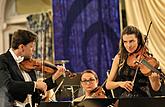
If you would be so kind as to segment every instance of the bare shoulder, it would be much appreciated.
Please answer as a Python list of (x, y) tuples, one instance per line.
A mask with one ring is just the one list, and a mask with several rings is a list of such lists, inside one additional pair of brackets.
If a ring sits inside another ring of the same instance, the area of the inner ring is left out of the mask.
[(113, 60), (115, 64), (116, 63), (119, 63), (120, 55), (118, 54), (117, 53)]
[(118, 54), (114, 57), (111, 69), (112, 72), (116, 72), (118, 68), (119, 64), (120, 55)]

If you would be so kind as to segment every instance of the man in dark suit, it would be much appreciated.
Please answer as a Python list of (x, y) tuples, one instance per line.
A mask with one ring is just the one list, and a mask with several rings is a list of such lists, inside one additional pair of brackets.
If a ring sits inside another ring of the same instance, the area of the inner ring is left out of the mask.
[(5, 87), (7, 90), (7, 95), (9, 99), (9, 102), (13, 105), (11, 106), (28, 107), (35, 107), (39, 102), (41, 97), (40, 95), (44, 93), (46, 93), (46, 91), (57, 86), (55, 80), (59, 77), (65, 72), (65, 68), (61, 66), (59, 66), (57, 67), (57, 71), (49, 78), (46, 79), (42, 81), (37, 81), (37, 78), (34, 70), (32, 70), (29, 72), (24, 72), (26, 71), (20, 69), (19, 64), (25, 58), (31, 58), (33, 54), (35, 46), (35, 41), (36, 43), (37, 36), (35, 33), (25, 30), (19, 30), (13, 33), (11, 47), (5, 54), (0, 55), (0, 87)]

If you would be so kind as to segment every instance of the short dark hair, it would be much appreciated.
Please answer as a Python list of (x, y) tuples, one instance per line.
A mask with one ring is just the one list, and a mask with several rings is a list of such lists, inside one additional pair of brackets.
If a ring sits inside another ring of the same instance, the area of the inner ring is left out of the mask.
[(82, 79), (82, 75), (86, 73), (90, 73), (93, 74), (97, 81), (98, 77), (95, 71), (90, 69), (86, 69), (88, 70), (84, 70), (81, 74), (81, 78), (79, 79)]
[(11, 47), (14, 49), (18, 49), (18, 46), (22, 44), (25, 45), (26, 45), (31, 42), (35, 42), (33, 41), (37, 40), (37, 34), (34, 33), (30, 31), (26, 30), (19, 30), (21, 29), (18, 30), (15, 32), (14, 33), (12, 36)]

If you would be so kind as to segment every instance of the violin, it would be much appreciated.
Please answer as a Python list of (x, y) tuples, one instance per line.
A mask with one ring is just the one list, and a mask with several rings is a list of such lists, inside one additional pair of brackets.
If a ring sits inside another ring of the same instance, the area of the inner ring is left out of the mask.
[[(21, 69), (27, 72), (31, 72), (29, 71), (34, 70), (42, 71), (43, 73), (52, 74), (56, 72), (58, 70), (56, 66), (50, 62), (48, 61), (44, 61), (43, 65), (41, 60), (33, 59), (24, 59), (19, 65)], [(74, 73), (70, 72), (72, 71), (66, 70), (65, 71), (66, 75), (70, 76), (68, 77), (72, 79), (78, 74)]]
[(57, 71), (58, 70), (57, 67), (49, 62), (44, 61), (43, 65), (42, 62), (40, 60), (32, 59), (26, 59), (24, 60), (19, 64), (21, 69), (27, 72), (31, 72), (29, 71), (34, 70), (42, 71), (43, 68), (43, 72), (46, 73), (52, 74), (53, 73)]
[(138, 50), (138, 52), (128, 55), (127, 62), (127, 64), (131, 67), (137, 69), (135, 68), (139, 68), (142, 73), (146, 76), (152, 75), (151, 74), (151, 73), (156, 71), (157, 72), (155, 69), (157, 69), (159, 66), (159, 62), (149, 53), (147, 48), (146, 47), (142, 47), (142, 48)]
[(97, 87), (93, 90), (90, 92), (91, 96), (91, 97), (96, 98), (107, 98), (105, 94), (105, 93), (104, 89), (100, 86)]
[[(151, 72), (155, 72), (158, 73), (164, 80), (165, 78), (165, 74), (161, 72), (157, 69), (159, 66), (159, 62), (151, 55), (153, 54), (150, 54), (146, 46), (145, 45), (146, 41), (147, 43), (147, 37), (149, 33), (150, 28), (152, 24), (152, 20), (149, 25), (149, 26), (146, 37), (144, 39), (144, 45), (140, 47), (137, 51), (138, 52), (134, 52), (133, 54), (128, 55), (127, 62), (127, 64), (131, 67), (136, 68), (136, 73), (138, 68), (139, 68), (142, 73), (146, 76), (149, 76), (153, 73)], [(134, 81), (136, 76), (135, 74), (134, 78), (133, 82)]]

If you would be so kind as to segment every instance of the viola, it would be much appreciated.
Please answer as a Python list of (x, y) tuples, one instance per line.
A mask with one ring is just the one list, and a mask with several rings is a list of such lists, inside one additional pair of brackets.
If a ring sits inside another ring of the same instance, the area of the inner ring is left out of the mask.
[(58, 70), (57, 67), (49, 62), (44, 61), (43, 65), (42, 62), (42, 61), (34, 59), (26, 59), (20, 63), (20, 68), (25, 71), (28, 72), (32, 71), (30, 70), (35, 70), (42, 71), (43, 68), (43, 72), (46, 73), (52, 74), (53, 73), (57, 71)]
[(150, 74), (153, 72), (159, 72), (156, 70), (159, 66), (159, 62), (149, 53), (147, 48), (145, 47), (143, 47), (137, 52), (129, 55), (127, 59), (127, 63), (130, 67), (135, 68), (139, 68), (142, 73), (146, 76), (152, 75)]
[(96, 98), (107, 98), (105, 94), (105, 93), (104, 89), (100, 86), (97, 87), (93, 90), (92, 90), (90, 94), (91, 94), (91, 97)]

